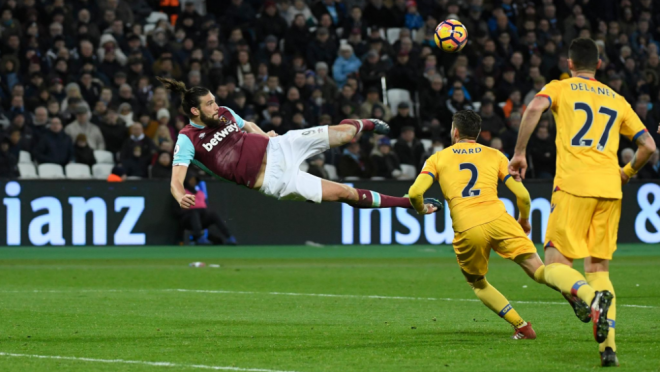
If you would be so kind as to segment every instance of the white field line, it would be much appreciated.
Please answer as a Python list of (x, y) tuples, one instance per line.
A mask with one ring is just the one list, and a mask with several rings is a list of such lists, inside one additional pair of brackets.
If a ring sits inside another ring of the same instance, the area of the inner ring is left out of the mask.
[[(180, 289), (171, 289), (163, 291), (174, 291), (181, 292), (204, 293), (229, 294), (256, 294), (294, 296), (326, 297), (341, 298), (370, 299), (414, 300), (419, 301), (443, 301), (466, 302), (482, 302), (478, 299), (460, 299), (444, 298), (422, 297), (383, 296), (377, 295), (352, 295), (330, 294), (297, 293), (281, 292), (263, 292), (241, 291), (215, 290), (202, 290)], [(509, 302), (524, 304), (558, 305), (566, 305), (566, 302), (534, 301), (523, 301), (513, 300)], [(618, 304), (616, 306), (636, 308), (656, 308), (656, 306)]]
[(44, 355), (20, 354), (0, 352), (0, 356), (13, 357), (40, 359), (51, 359), (101, 363), (108, 363), (140, 365), (156, 366), (161, 367), (172, 367), (198, 369), (232, 371), (255, 372), (295, 372), (293, 371), (284, 371), (268, 369), (250, 368), (244, 368), (229, 366), (216, 366), (192, 364), (183, 364), (167, 362), (155, 362), (115, 359), (103, 359), (79, 357)]
[[(195, 293), (224, 294), (263, 295), (297, 296), (337, 298), (366, 299), (403, 300), (420, 301), (442, 301), (465, 302), (480, 302), (480, 299), (465, 299), (445, 298), (423, 297), (390, 296), (372, 295), (357, 295), (335, 294), (302, 293), (282, 292), (233, 291), (229, 290), (207, 290), (185, 289), (137, 289), (133, 290), (109, 289), (85, 289), (81, 290), (24, 290), (4, 291), (0, 290), (0, 293), (98, 293), (147, 292), (172, 292)], [(509, 302), (524, 304), (553, 305), (566, 305), (566, 302), (548, 301), (523, 301), (513, 300)], [(655, 309), (657, 306), (627, 304), (618, 304), (616, 306), (632, 308)]]

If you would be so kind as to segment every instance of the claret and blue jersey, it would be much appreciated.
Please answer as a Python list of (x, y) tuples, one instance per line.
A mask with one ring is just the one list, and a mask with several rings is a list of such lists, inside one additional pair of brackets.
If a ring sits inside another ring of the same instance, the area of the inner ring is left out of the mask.
[(244, 132), (245, 121), (231, 109), (227, 107), (220, 107), (218, 111), (218, 119), (221, 124), (215, 127), (203, 126), (191, 123), (180, 131), (174, 151), (173, 166), (187, 166), (192, 163), (198, 166), (210, 175), (253, 188), (264, 158), (269, 140), (265, 135)]
[[(192, 142), (186, 134), (179, 133), (174, 151), (173, 166), (181, 165), (188, 166), (195, 157), (195, 148)], [(238, 115), (230, 108), (222, 106), (219, 109), (226, 109), (233, 117), (238, 128), (242, 129), (245, 124), (244, 119)], [(188, 125), (201, 130), (207, 127), (190, 122)], [(209, 145), (213, 139), (209, 138)]]

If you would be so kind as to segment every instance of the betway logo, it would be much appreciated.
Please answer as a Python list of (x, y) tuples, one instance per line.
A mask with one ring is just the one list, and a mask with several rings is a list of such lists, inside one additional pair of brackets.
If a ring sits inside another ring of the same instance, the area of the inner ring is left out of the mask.
[(231, 133), (240, 131), (240, 129), (236, 123), (226, 126), (224, 129), (217, 131), (208, 143), (204, 143), (202, 146), (209, 152), (228, 135)]

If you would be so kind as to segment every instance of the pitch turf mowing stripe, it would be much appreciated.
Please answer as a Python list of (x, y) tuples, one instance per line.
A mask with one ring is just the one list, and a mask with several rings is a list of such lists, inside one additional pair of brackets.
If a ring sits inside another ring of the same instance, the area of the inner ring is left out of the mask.
[(86, 362), (99, 363), (122, 364), (143, 365), (163, 367), (171, 367), (197, 369), (234, 371), (255, 372), (295, 372), (293, 371), (287, 371), (267, 369), (251, 368), (243, 368), (227, 366), (212, 366), (206, 365), (184, 364), (165, 362), (155, 362), (115, 359), (102, 359), (79, 357), (75, 357), (48, 355), (19, 354), (13, 353), (0, 352), (0, 356), (13, 357), (40, 359), (46, 359), (65, 360)]
[[(28, 247), (19, 248), (9, 247), (0, 248), (0, 260), (5, 259), (165, 259), (176, 258), (197, 259), (220, 258), (370, 258), (417, 258), (440, 257), (455, 257), (450, 245), (414, 245), (410, 246), (392, 245), (374, 245), (368, 246), (354, 245), (352, 246), (327, 246), (321, 247), (299, 246), (247, 246), (227, 247), (223, 246), (207, 247), (183, 246), (123, 247), (44, 247), (40, 248)], [(620, 244), (614, 257), (635, 256), (660, 256), (660, 249), (657, 245), (633, 244)], [(537, 250), (542, 254), (542, 250), (538, 244)]]
[[(79, 290), (0, 290), (0, 293), (52, 293), (63, 294), (67, 293), (71, 294), (90, 293), (135, 293), (176, 292), (183, 293), (212, 294), (260, 295), (287, 296), (316, 297), (329, 298), (367, 299), (426, 301), (470, 302), (482, 302), (478, 299), (446, 298), (395, 296), (369, 295), (330, 294), (316, 293), (275, 292), (242, 291), (222, 290), (180, 289), (137, 289), (133, 290), (127, 289), (81, 289)], [(525, 301), (511, 300), (510, 302), (518, 304), (545, 305), (566, 305), (566, 302), (546, 301)], [(656, 306), (625, 304), (617, 304), (617, 306), (623, 307), (647, 309), (653, 309), (657, 308)]]

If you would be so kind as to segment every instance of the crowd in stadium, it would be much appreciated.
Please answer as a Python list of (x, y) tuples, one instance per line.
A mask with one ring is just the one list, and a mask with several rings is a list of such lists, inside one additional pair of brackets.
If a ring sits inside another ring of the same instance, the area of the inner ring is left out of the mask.
[[(475, 109), (484, 121), (479, 141), (512, 156), (524, 108), (549, 80), (568, 78), (567, 48), (574, 37), (592, 37), (600, 48), (602, 64), (596, 77), (628, 100), (656, 140), (660, 111), (660, 4), (651, 0), (461, 0), (266, 0), (197, 1), (159, 0), (6, 0), (0, 2), (0, 177), (20, 177), (19, 162), (95, 165), (100, 150), (110, 151), (116, 177), (169, 178), (175, 137), (188, 120), (178, 110), (180, 98), (167, 92), (154, 77), (163, 76), (210, 88), (219, 105), (230, 107), (240, 116), (280, 135), (290, 130), (337, 123), (346, 118), (383, 118), (393, 129), (388, 137), (365, 135), (342, 149), (335, 149), (309, 160), (309, 172), (325, 178), (412, 178), (429, 155), (448, 146), (452, 114), (461, 109)], [(555, 171), (555, 126), (551, 113), (545, 113), (529, 145), (530, 178), (553, 178)], [(447, 18), (459, 19), (469, 30), (469, 43), (460, 54), (443, 53), (432, 40), (436, 24)], [(660, 178), (660, 160), (657, 152), (638, 178)], [(622, 136), (620, 151), (621, 165), (629, 161), (635, 145)]]

